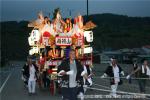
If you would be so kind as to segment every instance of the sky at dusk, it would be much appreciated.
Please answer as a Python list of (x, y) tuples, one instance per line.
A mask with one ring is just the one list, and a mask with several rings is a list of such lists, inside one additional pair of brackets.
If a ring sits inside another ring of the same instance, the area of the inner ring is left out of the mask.
[[(39, 11), (43, 11), (44, 15), (48, 16), (49, 12), (52, 19), (52, 14), (54, 9), (58, 7), (61, 9), (62, 17), (64, 17), (64, 18), (69, 16), (69, 11), (71, 11), (71, 16), (74, 17), (79, 13), (82, 15), (86, 15), (86, 1), (88, 0), (0, 0), (0, 20), (3, 21), (16, 21), (27, 20), (31, 20), (36, 18)], [(89, 14), (94, 14), (111, 13), (123, 15), (133, 16), (146, 17), (150, 17), (150, 0), (89, 0)]]

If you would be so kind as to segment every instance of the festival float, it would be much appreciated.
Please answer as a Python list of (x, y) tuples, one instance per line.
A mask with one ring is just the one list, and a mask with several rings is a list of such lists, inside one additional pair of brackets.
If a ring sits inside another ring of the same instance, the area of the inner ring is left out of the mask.
[(49, 87), (50, 89), (50, 93), (55, 96), (56, 90), (57, 89), (59, 89), (59, 85), (57, 74), (57, 67), (61, 62), (61, 61), (69, 56), (69, 53), (68, 55), (70, 49), (74, 49), (76, 53), (76, 58), (81, 61), (81, 63), (89, 67), (93, 66), (92, 65), (92, 55), (93, 49), (91, 45), (93, 41), (93, 34), (92, 29), (96, 27), (96, 25), (91, 21), (87, 22), (84, 26), (83, 21), (83, 16), (79, 15), (73, 19), (69, 18), (63, 19), (61, 15), (60, 10), (59, 8), (58, 8), (54, 10), (53, 16), (53, 20), (49, 20), (51, 19), (43, 16), (42, 12), (39, 13), (37, 19), (29, 23), (28, 26), (29, 27), (33, 28), (28, 39), (29, 44), (31, 48), (29, 51), (29, 55), (33, 55), (36, 56), (37, 65), (38, 65), (40, 73), (39, 80), (39, 84), (42, 88), (42, 79), (40, 79), (40, 76), (42, 76), (43, 71), (46, 71), (48, 78), (49, 76), (50, 83)]

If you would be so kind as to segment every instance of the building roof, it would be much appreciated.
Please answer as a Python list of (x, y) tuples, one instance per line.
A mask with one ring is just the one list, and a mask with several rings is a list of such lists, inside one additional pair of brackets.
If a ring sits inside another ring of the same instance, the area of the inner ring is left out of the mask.
[(150, 50), (150, 45), (146, 45), (142, 47), (146, 48), (149, 48)]

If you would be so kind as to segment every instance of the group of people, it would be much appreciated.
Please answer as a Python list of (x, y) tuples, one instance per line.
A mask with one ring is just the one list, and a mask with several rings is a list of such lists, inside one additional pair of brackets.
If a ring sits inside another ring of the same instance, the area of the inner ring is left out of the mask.
[[(86, 84), (86, 82), (91, 86), (93, 82), (92, 83), (91, 76), (92, 72), (91, 69), (86, 68), (82, 63), (75, 58), (75, 50), (71, 49), (69, 53), (69, 58), (64, 59), (60, 65), (59, 64), (57, 72), (58, 74), (58, 79), (62, 80), (60, 82), (62, 96), (63, 100), (77, 100), (77, 97), (80, 96), (82, 100), (84, 99), (85, 88), (82, 86)], [(113, 58), (111, 61), (110, 65), (108, 66), (101, 77), (102, 78), (108, 77), (110, 78), (111, 92), (110, 96), (111, 95), (114, 97), (118, 96), (117, 95), (117, 88), (119, 84), (120, 86), (123, 82), (120, 77), (125, 75), (123, 69), (118, 65), (117, 60)], [(25, 83), (29, 86), (28, 87), (29, 94), (34, 94), (35, 92), (36, 80), (37, 78), (38, 68), (33, 62), (32, 64), (32, 59), (28, 58), (27, 61), (28, 62), (23, 68), (23, 74), (26, 79)], [(144, 59), (143, 59), (141, 65), (134, 64), (134, 70), (130, 73), (132, 74), (127, 75), (126, 78), (127, 79), (131, 78), (132, 75), (136, 74), (135, 76), (138, 78), (150, 78), (150, 69), (148, 65), (148, 60)], [(140, 79), (142, 80), (138, 80), (140, 91), (141, 93), (145, 93), (146, 85), (146, 79)], [(91, 72), (88, 72), (89, 71)]]
[[(111, 90), (111, 94), (109, 95), (113, 95), (111, 96), (115, 97), (118, 95), (116, 94), (118, 85), (121, 85), (123, 82), (120, 77), (125, 75), (123, 70), (122, 69), (117, 63), (116, 59), (111, 59), (111, 63), (107, 68), (104, 73), (101, 77), (102, 78), (104, 78), (109, 77), (110, 79)], [(148, 78), (149, 80), (150, 76), (150, 69), (148, 65), (148, 61), (147, 59), (144, 59), (141, 61), (141, 65), (138, 65), (137, 62), (133, 64), (133, 72), (132, 70), (131, 74), (127, 75), (126, 78), (127, 79), (131, 79), (132, 76), (135, 75), (135, 78), (138, 78), (139, 87), (140, 93), (144, 94), (146, 91), (146, 82)]]
[(141, 93), (145, 93), (146, 91), (146, 82), (147, 80), (145, 79), (150, 79), (150, 70), (149, 66), (148, 61), (147, 59), (144, 59), (140, 62), (143, 63), (139, 66), (136, 61), (133, 65), (134, 68), (133, 71), (125, 78), (130, 79), (131, 77), (131, 76), (135, 75), (136, 78), (140, 78), (142, 79), (138, 79), (139, 88)]
[[(84, 98), (84, 94), (85, 92), (83, 86), (84, 84), (83, 79), (87, 80), (90, 85), (92, 85), (93, 81), (92, 83), (91, 78), (88, 77), (89, 74), (85, 71), (83, 66), (75, 58), (75, 54), (74, 50), (71, 50), (70, 54), (69, 59), (64, 60), (60, 66), (58, 68), (58, 75), (61, 77), (62, 81), (61, 85), (62, 89), (62, 94), (63, 100), (77, 100), (77, 97), (80, 95), (81, 100), (85, 99)], [(108, 66), (104, 72), (104, 73), (101, 77), (101, 78), (105, 78), (106, 77), (110, 78), (111, 91), (110, 94), (113, 97), (117, 97), (117, 91), (118, 85), (122, 85), (123, 83), (123, 81), (121, 77), (123, 76), (127, 79), (131, 78), (131, 76), (135, 74), (136, 78), (138, 78), (139, 87), (140, 93), (144, 94), (146, 91), (146, 82), (150, 77), (150, 69), (148, 65), (148, 61), (147, 59), (143, 59), (141, 62), (141, 65), (134, 64), (133, 66), (134, 66), (133, 70), (130, 75), (125, 76), (125, 74), (123, 70), (119, 64), (117, 63), (117, 59), (113, 58), (112, 57), (110, 65)]]
[[(92, 84), (92, 78), (91, 80), (92, 73), (92, 69), (89, 67), (87, 67), (82, 63), (75, 58), (75, 50), (73, 49), (71, 49), (69, 53), (69, 58), (64, 59), (60, 65), (58, 67), (58, 71), (57, 69), (59, 80), (61, 77), (61, 82), (59, 83), (61, 86), (61, 92), (63, 96), (63, 100), (69, 99), (70, 100), (76, 100), (78, 94), (83, 100), (84, 96), (83, 96), (86, 90), (87, 89), (84, 89), (83, 85), (87, 85), (91, 86)], [(29, 57), (27, 58), (27, 62), (24, 66), (22, 70), (22, 74), (24, 79), (23, 79), (26, 86), (27, 86), (29, 95), (35, 94), (36, 93), (35, 89), (36, 85), (36, 81), (38, 78), (39, 69), (36, 64), (34, 64), (31, 57)], [(47, 85), (43, 82), (44, 83), (44, 87)], [(46, 74), (44, 74), (46, 78)], [(46, 73), (46, 71), (44, 72)], [(45, 79), (44, 77), (43, 79)]]

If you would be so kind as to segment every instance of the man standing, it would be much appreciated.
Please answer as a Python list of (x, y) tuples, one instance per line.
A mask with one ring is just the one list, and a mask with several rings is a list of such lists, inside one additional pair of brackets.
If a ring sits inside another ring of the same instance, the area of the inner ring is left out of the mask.
[(32, 63), (32, 59), (30, 58), (28, 58), (28, 63), (25, 68), (24, 74), (27, 78), (28, 82), (28, 89), (29, 95), (34, 94), (35, 94), (36, 81), (37, 77), (38, 67), (34, 64)]
[(29, 59), (27, 57), (27, 61), (24, 65), (22, 69), (22, 79), (24, 82), (25, 87), (28, 87), (28, 80), (26, 72), (26, 70), (29, 64)]
[(108, 66), (104, 73), (101, 77), (102, 78), (104, 78), (108, 76), (110, 77), (111, 91), (111, 95), (114, 97), (116, 97), (116, 92), (118, 85), (121, 85), (122, 84), (122, 80), (120, 79), (120, 75), (121, 73), (124, 77), (124, 73), (122, 69), (117, 63), (116, 59), (111, 59), (111, 63), (110, 66)]
[(65, 59), (58, 67), (58, 76), (60, 76), (61, 82), (62, 92), (63, 100), (77, 100), (77, 87), (80, 87), (83, 83), (83, 77), (87, 79), (92, 86), (92, 83), (88, 78), (80, 62), (76, 59), (75, 58), (75, 52), (74, 50), (70, 50), (69, 55), (69, 59)]
[(90, 80), (92, 83), (92, 78), (91, 78), (93, 74), (92, 71), (91, 66), (93, 65), (88, 66), (83, 64), (82, 67), (83, 65), (84, 70), (88, 77), (88, 81), (87, 79), (83, 77), (83, 83), (79, 89), (78, 87), (78, 98), (79, 96), (80, 100), (84, 100), (84, 94), (86, 93), (87, 89), (87, 87), (91, 85), (89, 82)]

